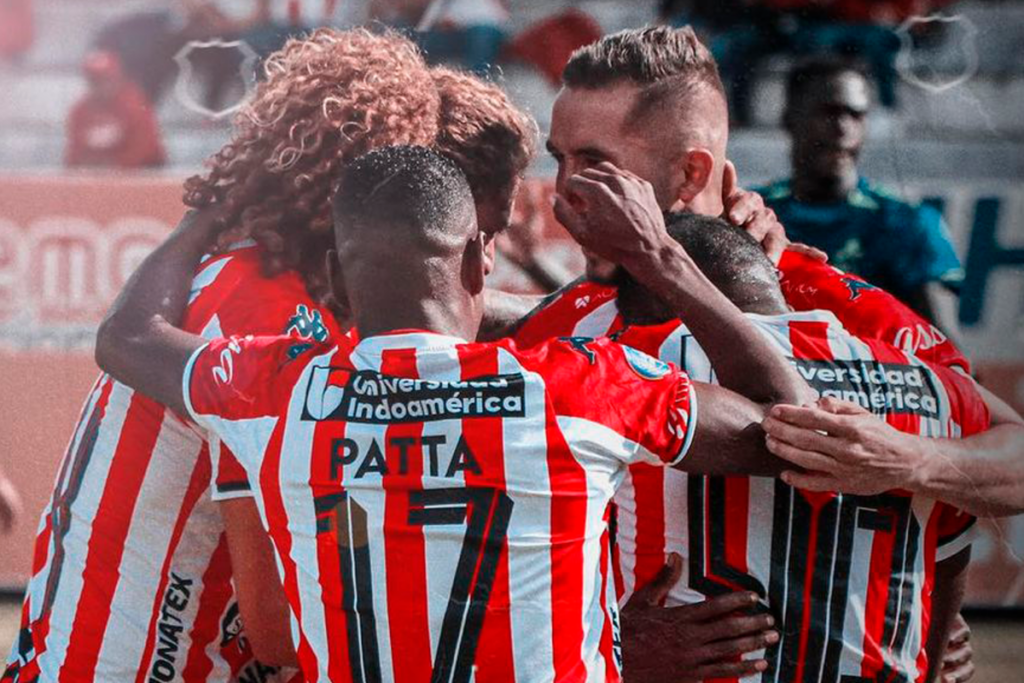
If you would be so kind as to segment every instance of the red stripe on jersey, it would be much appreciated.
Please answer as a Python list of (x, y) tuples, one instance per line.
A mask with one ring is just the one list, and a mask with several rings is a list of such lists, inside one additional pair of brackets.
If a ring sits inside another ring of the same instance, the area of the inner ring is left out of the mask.
[(580, 568), (585, 566), (582, 540), (585, 535), (588, 498), (585, 474), (582, 467), (575, 459), (558, 425), (552, 406), (547, 406), (546, 433), (548, 448), (547, 456), (550, 491), (558, 494), (552, 496), (550, 517), (551, 523), (551, 559), (552, 633), (553, 659), (556, 681), (586, 680), (587, 674), (582, 658), (583, 626), (581, 617), (584, 613), (582, 576)]
[[(725, 559), (728, 566), (738, 569), (745, 574), (749, 573), (747, 544), (749, 536), (750, 482), (749, 477), (726, 477), (724, 482), (726, 510), (725, 519)], [(744, 590), (742, 586), (733, 584), (734, 590), (740, 591)], [(709, 563), (705, 565), (710, 567), (714, 565)]]
[(226, 534), (222, 533), (219, 541), (210, 559), (210, 563), (202, 577), (203, 585), (210, 587), (202, 592), (194, 624), (190, 634), (192, 648), (188, 654), (182, 674), (182, 681), (205, 681), (213, 668), (213, 663), (205, 646), (211, 643), (218, 647), (217, 636), (220, 626), (220, 619), (233, 595), (230, 580), (231, 571), (230, 556)]
[[(487, 606), (487, 613), (479, 635), (475, 659), (477, 680), (486, 681), (516, 680), (515, 670), (510, 609), (508, 543), (505, 537)], [(487, 475), (479, 475), (469, 470), (464, 471), (466, 487), (489, 486), (501, 491), (506, 491), (503, 424), (499, 416), (463, 420), (463, 436), (471, 452), (488, 454), (489, 469)], [(467, 345), (458, 347), (462, 380), (500, 373), (497, 348), (488, 349), (487, 353), (470, 353)]]
[(634, 464), (629, 467), (633, 487), (636, 513), (635, 518), (635, 548), (644, 550), (636, 553), (633, 591), (637, 590), (652, 581), (665, 564), (665, 555), (664, 468), (643, 464)]
[[(169, 546), (161, 571), (161, 579), (155, 595), (146, 644), (141, 659), (136, 679), (136, 683), (143, 683), (148, 676), (150, 660), (156, 643), (160, 608), (169, 580), (170, 566), (186, 524), (199, 498), (209, 488), (211, 473), (208, 444), (204, 443), (196, 466), (193, 470), (183, 504), (170, 539)], [(187, 678), (184, 680), (206, 680), (202, 678)]]
[(896, 537), (896, 533), (875, 533), (873, 537), (870, 561), (869, 580), (864, 598), (864, 636), (862, 644), (864, 655), (861, 666), (862, 675), (872, 677), (880, 673), (885, 665), (885, 652), (888, 648), (888, 643), (882, 643), (886, 627), (886, 609), (889, 593)]
[(160, 431), (152, 429), (142, 416), (151, 411), (163, 411), (161, 406), (137, 393), (132, 396), (95, 519), (89, 541), (85, 568), (83, 574), (83, 592), (79, 601), (67, 653), (60, 671), (60, 679), (82, 676), (84, 680), (92, 678), (110, 615), (110, 611), (119, 576), (115, 568), (119, 566), (125, 549), (125, 543), (139, 493)]
[[(401, 463), (397, 449), (386, 448), (389, 477), (382, 478), (385, 495), (384, 540), (386, 567), (393, 569), (387, 573), (386, 585), (393, 668), (396, 683), (417, 683), (431, 680), (432, 665), (426, 571), (426, 557), (423, 526), (409, 524), (409, 492), (422, 488), (424, 461), (422, 446), (412, 446), (407, 449), (407, 463)], [(419, 377), (416, 364), (416, 349), (385, 349), (382, 355), (380, 372), (385, 375), (414, 379)], [(397, 439), (406, 439), (419, 445), (423, 432), (423, 423), (391, 424), (386, 429), (385, 444)]]
[(809, 321), (793, 321), (789, 323), (790, 339), (793, 350), (793, 357), (796, 359), (833, 360), (833, 354), (828, 341), (828, 331), (829, 327), (827, 322)]
[[(287, 533), (288, 519), (284, 505), (280, 483), (280, 471), (283, 442), (284, 424), (283, 419), (275, 428), (268, 442), (265, 459), (259, 472), (259, 480), (267, 519), (282, 520), (279, 524), (270, 523), (270, 533), (283, 567), (283, 586), (287, 596), (295, 596), (295, 600), (289, 600), (294, 617), (301, 622), (302, 614), (299, 592), (296, 566), (291, 557), (291, 536)], [(297, 655), (301, 668), (311, 683), (316, 683), (319, 677), (316, 657), (304, 633), (300, 631)]]
[[(346, 614), (344, 608), (346, 597), (357, 601), (357, 596), (344, 596), (345, 588), (340, 578), (343, 574), (341, 549), (347, 545), (351, 546), (354, 542), (344, 540), (348, 530), (339, 528), (343, 521), (338, 514), (334, 514), (334, 523), (321, 532), (319, 514), (316, 538), (316, 548), (319, 571), (318, 581), (321, 589), (327, 638), (328, 658), (326, 665), (331, 682), (346, 683), (353, 680), (349, 654), (351, 645), (347, 625), (349, 619), (359, 619), (355, 613)], [(345, 438), (345, 423), (320, 422), (314, 431), (312, 451), (314, 458), (309, 481), (314, 497), (333, 492), (343, 483), (344, 468), (333, 465), (333, 456), (324, 458), (322, 454), (331, 454), (334, 440)], [(374, 633), (363, 637), (377, 637)]]

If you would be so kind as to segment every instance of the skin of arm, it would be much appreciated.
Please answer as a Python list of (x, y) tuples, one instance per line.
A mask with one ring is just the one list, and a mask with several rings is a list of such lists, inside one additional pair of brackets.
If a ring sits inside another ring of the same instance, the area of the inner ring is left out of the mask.
[(958, 296), (943, 284), (939, 282), (929, 282), (924, 284), (910, 295), (906, 303), (914, 311), (941, 330), (957, 348), (962, 348), (959, 322), (957, 321)]
[(491, 341), (503, 338), (511, 335), (522, 320), (542, 302), (547, 298), (542, 295), (527, 295), (515, 294), (488, 288), (484, 294), (485, 309), (477, 339), (481, 341)]
[(931, 618), (925, 650), (928, 656), (929, 670), (925, 680), (930, 683), (936, 681), (943, 668), (943, 658), (951, 632), (957, 620), (966, 589), (967, 568), (970, 560), (970, 548), (966, 548), (957, 554), (936, 564)]
[(785, 471), (783, 478), (788, 484), (815, 491), (836, 490), (849, 493), (872, 494), (900, 488), (941, 500), (977, 516), (1007, 516), (1024, 512), (1024, 419), (996, 396), (979, 386), (978, 390), (989, 408), (992, 419), (990, 430), (962, 439), (933, 439), (901, 433), (857, 405), (827, 398), (814, 407), (775, 406), (763, 424), (768, 436), (768, 448), (773, 454), (805, 469), (807, 473)]
[(240, 498), (220, 502), (220, 511), (225, 524), (235, 586), (247, 636), (259, 661), (266, 664), (297, 667), (298, 662), (291, 638), (288, 603), (279, 580), (270, 540), (263, 528), (256, 506), (252, 498)]
[(785, 402), (799, 405), (817, 397), (782, 354), (702, 273), (682, 247), (668, 235), (651, 184), (606, 162), (571, 177), (566, 182), (566, 197), (556, 196), (555, 212), (560, 221), (583, 247), (626, 268), (637, 280), (657, 295), (683, 318), (716, 369), (721, 385), (759, 403)]
[(182, 391), (182, 380), (187, 362), (195, 351), (206, 343), (202, 338), (174, 327), (181, 320), (188, 302), (191, 274), (219, 226), (215, 211), (188, 212), (168, 239), (147, 257), (125, 285), (100, 325), (97, 333), (95, 359), (101, 369), (120, 381), (178, 412), (186, 413)]

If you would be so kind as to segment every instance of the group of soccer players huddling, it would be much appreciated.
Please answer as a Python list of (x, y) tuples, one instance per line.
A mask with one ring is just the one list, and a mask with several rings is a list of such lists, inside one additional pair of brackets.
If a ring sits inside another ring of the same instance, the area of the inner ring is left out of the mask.
[(126, 284), (96, 335), (100, 375), (86, 402), (41, 519), (21, 627), (1, 681), (324, 681), (436, 683), (511, 681), (752, 681), (834, 683), (965, 681), (973, 665), (957, 623), (975, 516), (1024, 512), (1024, 476), (1018, 476), (1024, 420), (971, 379), (968, 361), (892, 295), (830, 267), (815, 250), (793, 244), (757, 195), (737, 188), (736, 169), (727, 161), (728, 111), (715, 62), (690, 29), (649, 28), (615, 33), (577, 51), (566, 66), (546, 146), (558, 164), (554, 213), (587, 255), (587, 275), (543, 299), (492, 291), (485, 286), (522, 177), (536, 150), (536, 126), (495, 84), (426, 63), (411, 42), (396, 34), (321, 29), (273, 54), (228, 143), (184, 189), (190, 213)]

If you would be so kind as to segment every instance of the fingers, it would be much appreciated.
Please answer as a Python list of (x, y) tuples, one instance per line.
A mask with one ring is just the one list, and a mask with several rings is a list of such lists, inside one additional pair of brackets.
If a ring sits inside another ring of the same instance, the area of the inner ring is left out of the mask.
[(759, 213), (764, 210), (763, 200), (755, 193), (739, 190), (727, 200), (725, 216), (729, 222), (736, 226), (745, 228), (749, 234), (759, 242), (764, 238), (768, 228), (762, 221), (757, 220)]
[(966, 641), (954, 647), (947, 648), (943, 658), (943, 669), (954, 670), (962, 667), (972, 659), (973, 655), (973, 649)]
[[(832, 397), (824, 397), (818, 400), (818, 407), (830, 413), (837, 415), (870, 415), (871, 413), (858, 404), (840, 400)], [(842, 428), (841, 424), (838, 428)]]
[(812, 246), (801, 243), (796, 243), (790, 242), (787, 248), (790, 250), (826, 264), (828, 261), (828, 254), (825, 252)]
[(733, 162), (727, 160), (723, 170), (723, 177), (722, 194), (723, 204), (728, 212), (730, 200), (738, 187), (738, 176), (736, 168)]
[(705, 652), (709, 658), (720, 659), (758, 651), (764, 649), (778, 642), (779, 634), (775, 630), (755, 635), (715, 642), (705, 646)]
[(948, 646), (952, 647), (960, 645), (969, 641), (971, 637), (971, 630), (969, 625), (961, 614), (957, 614), (952, 627), (950, 634)]
[(748, 592), (735, 592), (722, 596), (710, 598), (701, 603), (670, 608), (673, 612), (684, 613), (687, 619), (691, 621), (707, 621), (722, 617), (738, 610), (748, 609), (758, 604), (758, 597), (756, 593)]
[(683, 566), (680, 556), (673, 552), (667, 559), (666, 563), (651, 582), (638, 592), (635, 596), (641, 603), (653, 606), (662, 605), (671, 590), (681, 578)]
[(707, 679), (730, 678), (740, 678), (765, 671), (768, 665), (767, 661), (762, 659), (748, 661), (744, 660), (718, 663), (697, 667), (692, 670), (692, 680), (702, 681)]
[(808, 450), (793, 445), (768, 434), (766, 438), (766, 448), (774, 455), (804, 470), (832, 476), (837, 468), (836, 459), (812, 449)]
[[(847, 444), (836, 437), (823, 434), (816, 429), (797, 426), (768, 416), (762, 422), (762, 427), (770, 439), (777, 441), (804, 451), (810, 451), (820, 454), (825, 458), (810, 468), (828, 472), (832, 472), (833, 460), (842, 456)], [(829, 464), (828, 469), (820, 466), (825, 464)], [(808, 465), (801, 464), (802, 467), (808, 468)]]
[(768, 614), (760, 614), (756, 615), (748, 615), (726, 616), (719, 619), (705, 623), (701, 631), (701, 636), (706, 642), (710, 642), (737, 639), (742, 637), (759, 636), (770, 630), (774, 624), (774, 618)]
[(787, 485), (797, 488), (813, 492), (827, 492), (840, 490), (840, 483), (838, 479), (830, 475), (816, 474), (808, 474), (787, 470), (782, 473), (781, 478)]
[[(850, 436), (856, 433), (856, 429), (852, 428), (844, 415), (837, 415), (817, 407), (809, 407), (790, 405), (776, 405), (770, 410), (768, 419), (802, 429), (824, 431), (835, 436)], [(828, 405), (834, 405), (831, 401)]]
[[(773, 265), (778, 265), (784, 252), (789, 245), (789, 241), (780, 223), (776, 228), (770, 228), (765, 235), (762, 245), (763, 250)], [(771, 218), (777, 222), (774, 212), (770, 210)]]
[(581, 215), (571, 204), (566, 198), (561, 195), (555, 195), (553, 210), (555, 216), (559, 223), (564, 226), (577, 242), (583, 243), (586, 238), (586, 224)]
[(947, 671), (944, 668), (941, 674), (941, 679), (942, 683), (965, 683), (974, 677), (975, 671), (975, 666), (973, 661), (968, 661), (963, 665)]

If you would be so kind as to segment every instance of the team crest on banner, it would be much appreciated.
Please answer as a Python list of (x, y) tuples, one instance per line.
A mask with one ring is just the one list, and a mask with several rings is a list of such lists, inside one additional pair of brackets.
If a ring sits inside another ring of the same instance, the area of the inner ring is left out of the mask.
[[(902, 78), (910, 83), (933, 93), (940, 93), (965, 83), (977, 72), (979, 59), (976, 41), (977, 29), (968, 19), (960, 15), (951, 16), (936, 14), (928, 16), (913, 16), (906, 20), (897, 30), (901, 45), (896, 61), (896, 67)], [(946, 34), (946, 42), (955, 48), (955, 54), (937, 54), (933, 51), (915, 48), (912, 33), (927, 24), (939, 25)], [(941, 63), (936, 67), (936, 60), (941, 59)]]
[[(221, 119), (233, 114), (243, 106), (248, 98), (250, 85), (254, 78), (254, 68), (259, 57), (246, 42), (240, 40), (230, 41), (216, 39), (209, 41), (190, 41), (175, 55), (174, 59), (178, 66), (178, 73), (174, 89), (176, 99), (187, 109), (214, 119)], [(212, 50), (226, 50), (239, 53), (238, 77), (244, 93), (238, 101), (222, 109), (216, 110), (207, 106), (200, 101), (195, 91), (200, 79), (196, 78), (196, 65), (203, 53)]]

